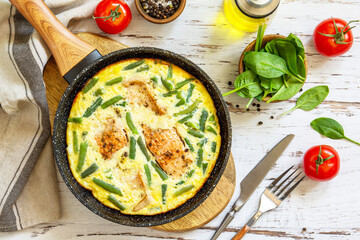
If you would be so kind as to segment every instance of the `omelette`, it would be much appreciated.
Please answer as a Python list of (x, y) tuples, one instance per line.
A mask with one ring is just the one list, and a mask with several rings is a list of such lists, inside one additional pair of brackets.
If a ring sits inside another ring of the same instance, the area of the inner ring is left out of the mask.
[(117, 62), (104, 68), (91, 78), (77, 95), (73, 103), (67, 123), (67, 151), (70, 168), (75, 179), (85, 188), (92, 191), (93, 196), (103, 204), (124, 214), (139, 215), (153, 215), (163, 213), (182, 205), (199, 191), (210, 175), (218, 157), (221, 142), (220, 129), (215, 107), (211, 97), (201, 82), (193, 76), (176, 65), (159, 59), (146, 58), (144, 59), (128, 59)]

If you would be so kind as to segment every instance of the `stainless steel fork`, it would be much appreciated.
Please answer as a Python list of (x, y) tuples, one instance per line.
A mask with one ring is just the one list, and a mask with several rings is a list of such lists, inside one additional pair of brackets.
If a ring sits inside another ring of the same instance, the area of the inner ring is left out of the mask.
[[(295, 169), (295, 170), (288, 174), (288, 172), (295, 166), (292, 166), (283, 173), (268, 186), (263, 193), (260, 200), (258, 211), (235, 236), (232, 240), (240, 240), (250, 229), (259, 218), (262, 214), (273, 209), (277, 208), (281, 203), (300, 183), (305, 177), (302, 173), (300, 168)], [(280, 180), (286, 176), (288, 175), (284, 180), (279, 183)]]

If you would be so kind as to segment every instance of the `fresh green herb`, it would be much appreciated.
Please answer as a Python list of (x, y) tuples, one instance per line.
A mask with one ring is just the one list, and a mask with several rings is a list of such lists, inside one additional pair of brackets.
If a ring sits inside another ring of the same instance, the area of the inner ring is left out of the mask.
[(194, 80), (196, 79), (194, 78), (188, 78), (190, 79), (186, 79), (182, 81), (177, 83), (175, 86), (175, 88), (176, 90), (181, 88)]
[(169, 91), (173, 91), (174, 89), (174, 87), (171, 82), (166, 79), (162, 77), (161, 76), (161, 81), (165, 88)]
[(150, 78), (154, 83), (158, 83), (158, 79), (155, 75), (154, 77)]
[(121, 210), (125, 210), (126, 208), (122, 203), (113, 196), (111, 195), (109, 195), (108, 198), (108, 200)]
[(186, 138), (184, 139), (189, 148), (191, 152), (194, 152), (195, 150), (193, 146), (188, 138)]
[(145, 144), (142, 139), (140, 135), (137, 140), (137, 142), (140, 148), (147, 160), (148, 161), (150, 160), (150, 156), (148, 152), (147, 153), (147, 149), (145, 145)]
[(124, 196), (123, 195), (120, 189), (115, 186), (104, 181), (100, 179), (94, 178), (93, 177), (93, 182), (100, 187), (109, 192), (116, 194), (120, 196)]
[(158, 164), (152, 161), (151, 160), (151, 164), (160, 177), (163, 181), (169, 178), (168, 177), (167, 175), (161, 168)]
[(112, 178), (113, 180), (113, 174), (108, 175), (110, 176), (106, 176), (106, 178), (111, 180)]
[(133, 134), (138, 134), (138, 131), (135, 125), (132, 120), (131, 115), (130, 111), (129, 113), (128, 111), (126, 114), (126, 121), (129, 128)]
[(152, 180), (150, 168), (149, 168), (148, 164), (145, 164), (144, 167), (145, 173), (147, 180), (149, 188), (151, 185)]
[(92, 115), (101, 104), (103, 99), (100, 97), (98, 97), (90, 107), (88, 107), (83, 115), (83, 117), (88, 117)]
[(111, 86), (115, 84), (120, 83), (122, 82), (123, 78), (122, 76), (118, 77), (117, 77), (110, 80), (106, 82), (105, 81), (105, 86)]
[(179, 112), (174, 114), (175, 117), (182, 115), (189, 114), (196, 110), (198, 105), (198, 104), (202, 101), (198, 99), (196, 101), (192, 103), (189, 107)]
[(120, 106), (125, 107), (127, 103), (128, 102), (124, 101), (123, 102), (115, 104), (115, 106)]
[(259, 79), (253, 71), (249, 70), (247, 70), (241, 74), (237, 77), (234, 83), (235, 89), (224, 94), (222, 96), (226, 96), (235, 92), (240, 96), (244, 98), (253, 98), (257, 96), (263, 92), (263, 90), (261, 87)]
[(79, 172), (81, 171), (84, 165), (87, 151), (88, 146), (88, 142), (87, 141), (80, 143), (80, 151), (79, 155), (78, 162), (77, 166), (76, 171)]
[(171, 64), (168, 68), (167, 80), (168, 79), (172, 79), (173, 77), (173, 68)]
[(120, 95), (119, 95), (117, 96), (116, 96), (108, 100), (101, 105), (101, 108), (104, 109), (123, 99), (124, 98)]
[(294, 80), (291, 76), (280, 89), (266, 102), (269, 103), (275, 101), (287, 100), (288, 99), (292, 97), (297, 93), (299, 92), (303, 85), (304, 84), (296, 80)]
[(257, 52), (260, 51), (262, 44), (262, 40), (265, 32), (266, 26), (266, 24), (262, 25), (259, 25), (258, 29), (257, 36), (255, 44), (255, 50), (253, 51)]
[(88, 133), (88, 131), (84, 131), (82, 134), (83, 139)]
[(195, 85), (191, 83), (190, 84), (188, 90), (188, 92), (186, 100), (187, 104), (189, 102), (195, 88)]
[(121, 70), (124, 71), (130, 70), (136, 68), (145, 63), (145, 59), (143, 59), (138, 61), (137, 61), (130, 64), (126, 66)]
[(321, 117), (323, 118), (318, 118), (312, 121), (310, 125), (316, 131), (322, 135), (332, 139), (345, 139), (350, 141), (356, 144), (360, 145), (360, 143), (348, 138), (344, 134), (344, 130), (342, 126), (336, 120), (329, 118)]
[(131, 159), (135, 159), (136, 153), (136, 140), (134, 136), (131, 136), (130, 138), (130, 142), (129, 157)]
[(97, 89), (94, 93), (95, 96), (103, 95), (106, 91), (104, 87), (101, 87)]
[(181, 185), (187, 182), (184, 180), (182, 180), (175, 184), (176, 186)]
[(186, 174), (187, 176), (187, 178), (191, 178), (193, 175), (195, 171), (195, 169), (193, 169)]
[(208, 116), (208, 112), (204, 109), (203, 109), (200, 117), (199, 124), (199, 128), (203, 133), (205, 130), (205, 126)]
[(68, 118), (68, 122), (78, 123), (82, 123), (83, 118), (81, 117), (74, 117), (72, 118)]
[(201, 167), (203, 160), (203, 150), (201, 147), (198, 151), (197, 157), (197, 161), (196, 163), (198, 167)]
[(83, 179), (94, 173), (94, 172), (98, 170), (99, 166), (95, 163), (93, 163), (93, 164), (86, 169), (86, 170), (81, 173), (80, 177)]
[(163, 184), (161, 185), (162, 197), (162, 202), (165, 206), (166, 202), (166, 196), (167, 188), (167, 184)]
[(327, 96), (329, 92), (329, 90), (328, 86), (321, 85), (323, 86), (317, 86), (310, 89), (304, 92), (298, 99), (295, 107), (284, 113), (282, 115), (289, 113), (295, 110), (296, 109), (301, 109), (307, 111), (309, 111), (313, 109), (323, 102)]
[(191, 128), (187, 130), (187, 133), (193, 136), (198, 138), (202, 138), (204, 137), (204, 133), (200, 131), (199, 131)]
[(194, 188), (194, 185), (189, 185), (187, 186), (186, 186), (178, 190), (174, 193), (174, 197), (177, 197), (189, 191)]
[(82, 90), (82, 91), (85, 95), (91, 88), (95, 86), (99, 79), (98, 77), (93, 77), (86, 85)]
[(73, 131), (73, 147), (74, 153), (77, 153), (75, 154), (79, 153), (78, 137), (77, 132), (75, 131)]

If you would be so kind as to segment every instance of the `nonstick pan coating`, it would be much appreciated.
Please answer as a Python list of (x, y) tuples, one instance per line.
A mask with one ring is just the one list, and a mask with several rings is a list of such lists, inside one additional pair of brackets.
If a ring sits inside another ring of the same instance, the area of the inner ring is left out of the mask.
[[(91, 64), (81, 71), (67, 89), (64, 94), (59, 104), (55, 117), (53, 135), (53, 143), (55, 159), (60, 173), (69, 189), (79, 201), (93, 212), (102, 217), (116, 223), (131, 226), (147, 227), (165, 224), (180, 218), (192, 211), (202, 203), (211, 193), (220, 179), (225, 169), (230, 154), (231, 142), (231, 125), (228, 110), (219, 90), (209, 76), (195, 64), (187, 59), (179, 55), (172, 52), (160, 49), (147, 47), (138, 47), (119, 50), (102, 57)], [(83, 188), (76, 180), (73, 176), (69, 167), (66, 149), (67, 148), (66, 137), (67, 121), (72, 105), (73, 101), (77, 94), (91, 77), (105, 67), (121, 60), (131, 58), (158, 58), (176, 65), (188, 72), (201, 81), (206, 88), (212, 98), (216, 108), (219, 121), (222, 140), (219, 156), (210, 176), (203, 186), (195, 196), (182, 205), (165, 213), (151, 216), (135, 215), (126, 215), (117, 210), (105, 206), (94, 197), (91, 192)]]

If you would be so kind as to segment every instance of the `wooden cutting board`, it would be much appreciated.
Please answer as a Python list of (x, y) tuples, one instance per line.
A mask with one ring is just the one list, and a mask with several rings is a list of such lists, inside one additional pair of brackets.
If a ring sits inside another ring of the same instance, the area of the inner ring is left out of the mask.
[[(236, 175), (234, 163), (232, 155), (231, 155), (224, 173), (216, 187), (208, 198), (197, 208), (192, 212), (177, 220), (167, 224), (158, 226), (152, 228), (157, 230), (173, 232), (180, 232), (189, 231), (203, 226), (217, 216), (228, 204), (234, 192), (236, 180)], [(51, 57), (45, 67), (43, 76), (46, 87), (46, 92), (50, 114), (51, 126), (52, 127), (57, 106), (62, 96), (68, 85), (66, 81), (62, 77), (59, 72), (57, 66), (53, 57)], [(128, 46), (111, 39), (99, 35), (88, 33), (79, 33), (78, 36), (82, 39), (98, 49), (101, 54), (104, 55), (116, 50), (127, 48)]]

